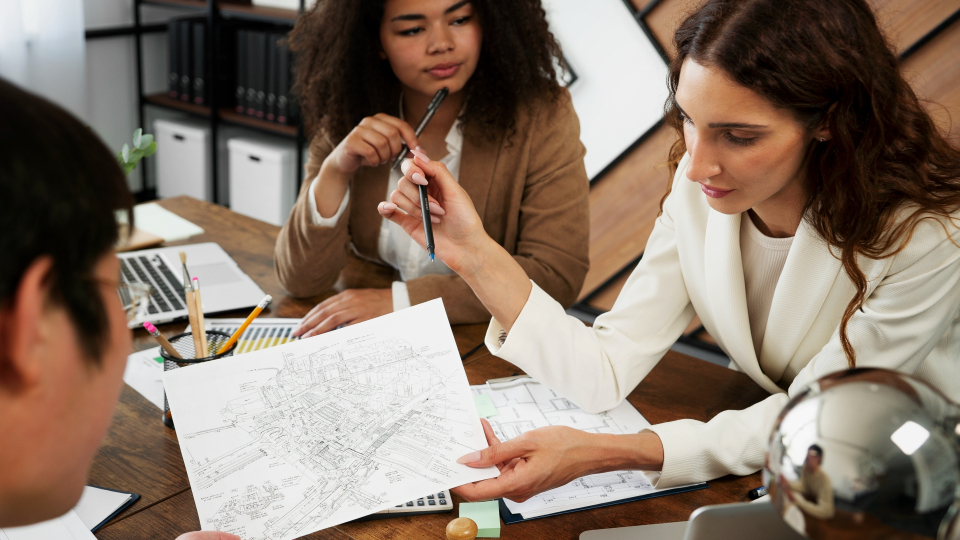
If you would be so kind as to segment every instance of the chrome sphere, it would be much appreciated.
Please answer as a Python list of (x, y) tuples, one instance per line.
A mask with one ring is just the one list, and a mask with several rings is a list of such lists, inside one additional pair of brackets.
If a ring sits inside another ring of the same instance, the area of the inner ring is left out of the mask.
[(786, 522), (803, 535), (818, 540), (841, 538), (919, 538), (960, 539), (960, 408), (923, 382), (895, 371), (876, 369), (855, 369), (829, 375), (817, 381), (788, 403), (778, 418), (769, 442), (764, 478), (774, 505)]

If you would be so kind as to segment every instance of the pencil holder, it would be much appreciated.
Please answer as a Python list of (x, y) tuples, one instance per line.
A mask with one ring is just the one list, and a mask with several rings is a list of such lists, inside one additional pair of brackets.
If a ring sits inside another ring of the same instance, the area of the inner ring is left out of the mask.
[[(221, 353), (216, 352), (230, 339), (230, 335), (223, 332), (208, 330), (206, 336), (209, 352), (214, 353), (207, 357), (195, 358), (196, 353), (192, 333), (188, 332), (179, 334), (169, 339), (171, 344), (184, 359), (177, 359), (173, 357), (161, 347), (160, 354), (163, 359), (164, 371), (182, 368), (226, 357), (232, 356), (236, 350), (239, 340), (233, 343), (229, 349)], [(174, 425), (168, 402), (164, 392), (164, 410), (162, 418), (163, 424), (173, 430)]]

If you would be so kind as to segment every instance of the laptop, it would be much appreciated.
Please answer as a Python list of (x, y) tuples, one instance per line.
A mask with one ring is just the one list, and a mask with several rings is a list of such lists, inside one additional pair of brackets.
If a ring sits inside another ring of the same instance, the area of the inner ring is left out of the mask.
[(151, 287), (151, 299), (145, 316), (129, 323), (130, 328), (138, 327), (146, 320), (158, 324), (188, 317), (185, 301), (182, 266), (178, 252), (183, 251), (187, 253), (187, 266), (191, 276), (199, 279), (204, 314), (252, 307), (258, 304), (266, 295), (252, 279), (244, 273), (227, 253), (216, 243), (197, 244), (136, 251), (117, 254), (121, 268), (121, 279), (125, 282), (148, 283)]
[(693, 512), (690, 521), (627, 527), (601, 530), (585, 531), (579, 536), (579, 540), (774, 540), (805, 540), (802, 536), (785, 523), (770, 502), (742, 503), (708, 506), (702, 507)]

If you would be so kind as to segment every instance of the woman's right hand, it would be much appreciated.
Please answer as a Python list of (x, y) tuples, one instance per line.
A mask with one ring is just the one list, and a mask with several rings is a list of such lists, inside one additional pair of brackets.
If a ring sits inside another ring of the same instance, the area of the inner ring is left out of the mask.
[(326, 159), (324, 163), (343, 175), (351, 174), (361, 166), (375, 167), (393, 161), (400, 152), (404, 143), (410, 148), (416, 148), (418, 144), (417, 137), (413, 129), (407, 122), (386, 114), (380, 113), (373, 116), (364, 118), (340, 143)]
[(488, 235), (470, 197), (451, 175), (442, 162), (432, 161), (416, 148), (413, 152), (415, 159), (404, 161), (403, 168), (405, 175), (399, 182), (398, 189), (391, 193), (389, 202), (380, 203), (378, 210), (381, 215), (399, 225), (412, 239), (425, 249), (425, 236), (421, 214), (418, 187), (426, 185), (434, 239), (435, 255), (451, 269), (461, 276), (505, 331), (509, 332), (526, 302), (532, 289), (530, 280), (516, 259)]
[(414, 159), (405, 161), (402, 166), (404, 172), (397, 189), (390, 196), (390, 201), (381, 203), (378, 207), (380, 214), (396, 223), (421, 246), (425, 248), (425, 238), (421, 214), (418, 186), (427, 185), (436, 256), (455, 272), (465, 277), (477, 270), (484, 257), (483, 250), (493, 242), (486, 233), (480, 218), (468, 194), (451, 175), (442, 162), (429, 160), (422, 152), (413, 149)]

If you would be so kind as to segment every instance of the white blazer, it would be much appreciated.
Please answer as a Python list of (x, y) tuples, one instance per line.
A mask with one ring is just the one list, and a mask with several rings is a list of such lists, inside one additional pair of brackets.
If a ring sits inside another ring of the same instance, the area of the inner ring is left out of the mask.
[[(641, 382), (688, 326), (695, 314), (736, 366), (773, 395), (743, 411), (724, 411), (708, 422), (683, 420), (652, 426), (664, 445), (664, 464), (658, 487), (669, 487), (712, 479), (727, 474), (746, 475), (762, 468), (767, 439), (777, 415), (790, 398), (814, 380), (848, 366), (837, 332), (842, 315), (855, 290), (838, 259), (805, 220), (799, 227), (775, 290), (759, 357), (754, 350), (749, 323), (739, 240), (741, 215), (725, 215), (711, 209), (697, 183), (687, 180), (688, 155), (680, 162), (671, 193), (649, 239), (642, 260), (625, 285), (611, 311), (598, 317), (592, 329), (565, 314), (561, 306), (535, 285), (502, 347), (499, 341), (501, 326), (494, 319), (487, 330), (486, 345), (494, 354), (514, 364), (590, 412), (613, 409)], [(906, 247), (897, 255), (879, 260), (861, 259), (858, 263), (869, 279), (864, 306), (848, 322), (848, 335), (857, 355), (857, 367), (883, 367), (910, 373), (932, 385), (953, 400), (960, 401), (960, 247), (950, 241), (942, 224), (960, 244), (960, 229), (948, 223), (931, 219), (920, 222)]]

